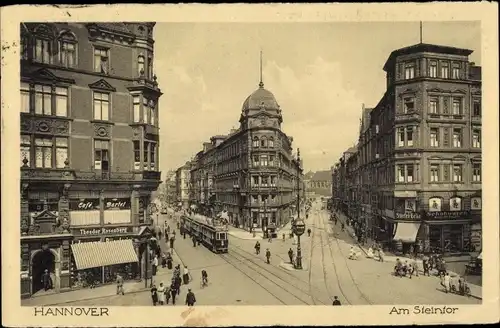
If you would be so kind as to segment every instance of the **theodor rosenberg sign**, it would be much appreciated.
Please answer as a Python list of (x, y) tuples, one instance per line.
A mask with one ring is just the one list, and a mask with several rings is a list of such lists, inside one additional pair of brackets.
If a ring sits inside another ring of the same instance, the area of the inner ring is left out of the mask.
[(112, 227), (108, 228), (93, 228), (85, 229), (81, 228), (79, 229), (73, 229), (73, 233), (76, 235), (85, 236), (109, 235), (120, 234), (128, 234), (132, 233), (132, 227)]

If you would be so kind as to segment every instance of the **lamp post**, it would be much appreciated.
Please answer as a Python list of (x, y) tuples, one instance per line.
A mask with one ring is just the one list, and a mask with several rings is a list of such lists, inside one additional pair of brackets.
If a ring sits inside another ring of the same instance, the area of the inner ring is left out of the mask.
[(305, 225), (304, 221), (300, 217), (300, 151), (301, 150), (297, 149), (297, 218), (294, 222), (293, 226), (294, 234), (297, 235), (297, 252), (296, 269), (302, 269), (302, 257), (301, 252), (300, 237), (305, 231)]

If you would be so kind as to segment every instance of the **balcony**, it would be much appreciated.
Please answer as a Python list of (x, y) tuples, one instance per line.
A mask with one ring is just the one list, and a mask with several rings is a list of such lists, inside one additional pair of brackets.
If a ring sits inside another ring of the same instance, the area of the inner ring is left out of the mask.
[(395, 122), (397, 123), (401, 123), (411, 121), (420, 121), (421, 119), (421, 118), (420, 114), (414, 112), (412, 113), (406, 113), (396, 114), (395, 118)]
[(26, 180), (59, 181), (68, 181), (75, 180), (76, 176), (75, 175), (75, 171), (71, 169), (67, 169), (39, 168), (21, 167), (21, 179)]
[(81, 171), (70, 169), (53, 169), (31, 168), (21, 168), (21, 179), (26, 180), (55, 181), (68, 181), (81, 180), (98, 181), (102, 180), (113, 181), (140, 181), (144, 180), (159, 181), (161, 178), (161, 172), (157, 171), (126, 172), (113, 172), (91, 171)]

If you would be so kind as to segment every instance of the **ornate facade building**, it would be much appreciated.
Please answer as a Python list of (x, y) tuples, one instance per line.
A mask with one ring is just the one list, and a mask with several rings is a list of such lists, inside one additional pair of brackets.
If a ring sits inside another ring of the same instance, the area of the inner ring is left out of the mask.
[[(23, 298), (41, 291), (41, 275), (46, 269), (50, 272), (56, 292), (82, 284), (81, 277), (91, 270), (98, 280), (105, 280), (119, 269), (134, 277), (142, 272), (137, 262), (143, 252), (144, 244), (142, 238), (148, 234), (150, 221), (147, 206), (150, 202), (150, 195), (160, 184), (160, 173), (158, 167), (159, 134), (158, 129), (158, 102), (161, 92), (153, 72), (154, 44), (152, 36), (155, 23), (21, 23), (21, 156), (20, 160), (21, 180), (21, 291)], [(103, 252), (113, 254), (114, 260), (104, 263)], [(90, 241), (96, 241), (94, 251), (84, 245)]]
[(481, 68), (468, 60), (472, 50), (422, 43), (393, 51), (385, 64), (387, 90), (375, 108), (363, 113), (362, 126), (359, 151), (360, 165), (362, 202), (369, 211), (354, 218), (366, 226), (367, 233), (377, 239), (395, 243), (395, 247), (405, 251), (412, 244), (425, 251), (433, 250), (446, 253), (458, 253), (481, 249)]
[[(284, 225), (296, 211), (298, 189), (303, 193), (301, 164), (292, 154), (292, 138), (286, 135), (281, 129), (283, 119), (281, 109), (272, 93), (265, 89), (261, 80), (257, 90), (244, 101), (240, 117), (240, 127), (231, 131), (228, 135), (211, 137), (211, 141), (203, 144), (203, 150), (197, 153), (192, 162), (191, 177), (191, 202), (207, 213), (213, 215), (223, 210), (227, 210), (231, 224), (246, 229), (254, 228), (261, 229), (267, 227)], [(301, 182), (297, 188), (297, 176)]]

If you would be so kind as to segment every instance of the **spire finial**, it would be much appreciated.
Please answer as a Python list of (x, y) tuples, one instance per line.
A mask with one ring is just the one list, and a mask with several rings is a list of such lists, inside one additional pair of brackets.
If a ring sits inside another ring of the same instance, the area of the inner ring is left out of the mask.
[(260, 52), (260, 78), (259, 87), (262, 88), (264, 87), (263, 79), (262, 74), (262, 49)]
[(422, 30), (422, 21), (420, 21), (420, 43), (422, 43), (422, 38), (423, 40), (422, 33), (423, 35)]

